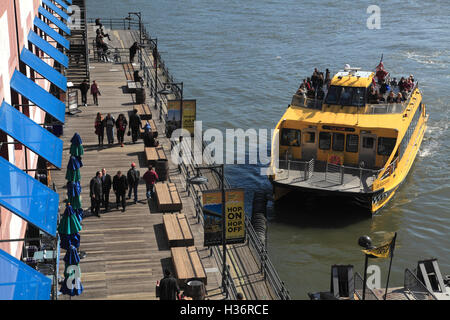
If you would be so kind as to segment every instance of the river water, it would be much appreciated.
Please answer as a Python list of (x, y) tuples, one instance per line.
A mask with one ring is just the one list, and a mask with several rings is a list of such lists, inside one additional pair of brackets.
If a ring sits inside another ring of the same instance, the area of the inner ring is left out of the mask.
[[(197, 120), (203, 120), (203, 129), (214, 128), (222, 130), (236, 128), (272, 129), (283, 114), (301, 80), (310, 75), (315, 67), (322, 71), (329, 67), (333, 75), (347, 63), (371, 71), (378, 63), (383, 53), (385, 66), (392, 75), (400, 77), (413, 74), (419, 82), (430, 117), (425, 138), (410, 174), (390, 205), (373, 218), (362, 218), (357, 212), (351, 213), (345, 208), (318, 206), (313, 203), (298, 203), (294, 198), (275, 207), (269, 202), (268, 248), (270, 257), (294, 299), (307, 299), (307, 291), (328, 290), (330, 285), (330, 269), (332, 264), (352, 264), (358, 273), (363, 274), (364, 257), (357, 244), (358, 237), (367, 233), (375, 244), (383, 243), (396, 231), (398, 235), (392, 269), (390, 286), (402, 286), (405, 268), (415, 269), (418, 259), (438, 257), (442, 273), (450, 275), (450, 215), (449, 150), (450, 50), (450, 1), (393, 0), (380, 2), (380, 29), (369, 29), (367, 25), (369, 1), (305, 1), (283, 0), (264, 1), (172, 0), (157, 1), (139, 0), (88, 0), (89, 17), (125, 17), (129, 11), (141, 11), (151, 36), (158, 38), (158, 47), (176, 81), (184, 81), (184, 97), (197, 100)], [(260, 175), (260, 165), (227, 165), (227, 176), (234, 187), (243, 187), (246, 191), (246, 210), (251, 213), (251, 203), (254, 191), (271, 192), (271, 186), (266, 177)], [(385, 285), (389, 260), (370, 260), (371, 265), (379, 266), (381, 271), (381, 286)]]

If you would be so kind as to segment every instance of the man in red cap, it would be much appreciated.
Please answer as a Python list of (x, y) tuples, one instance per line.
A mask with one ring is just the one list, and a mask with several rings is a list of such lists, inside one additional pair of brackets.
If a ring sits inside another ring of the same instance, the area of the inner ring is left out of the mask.
[(129, 187), (128, 199), (132, 198), (131, 197), (132, 192), (134, 189), (134, 203), (136, 204), (138, 200), (137, 194), (138, 192), (138, 186), (139, 182), (140, 174), (139, 170), (136, 169), (136, 166), (134, 162), (133, 162), (127, 174), (127, 178)]

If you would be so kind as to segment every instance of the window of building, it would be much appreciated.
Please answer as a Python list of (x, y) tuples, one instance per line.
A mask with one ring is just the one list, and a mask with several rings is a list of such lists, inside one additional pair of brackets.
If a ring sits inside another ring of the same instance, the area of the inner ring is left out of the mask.
[(332, 147), (334, 151), (344, 151), (345, 139), (345, 135), (342, 133), (333, 133), (333, 145)]
[(355, 153), (358, 152), (359, 136), (357, 135), (351, 134), (347, 134), (346, 139), (346, 151), (349, 152)]
[(392, 152), (395, 146), (396, 142), (396, 138), (391, 138), (379, 137), (378, 140), (378, 154), (381, 155), (389, 156)]
[(331, 133), (327, 132), (320, 132), (319, 135), (319, 148), (323, 150), (329, 150), (331, 146)]
[(299, 130), (293, 129), (283, 128), (281, 132), (281, 145), (284, 146), (300, 146), (301, 136), (301, 131)]

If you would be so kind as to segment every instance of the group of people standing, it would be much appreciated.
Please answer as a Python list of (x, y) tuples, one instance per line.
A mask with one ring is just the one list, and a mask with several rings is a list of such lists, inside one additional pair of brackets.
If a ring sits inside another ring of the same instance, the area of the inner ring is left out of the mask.
[(95, 133), (98, 137), (99, 146), (103, 146), (104, 134), (106, 130), (106, 133), (108, 142), (108, 146), (114, 144), (114, 128), (116, 128), (117, 136), (117, 140), (121, 147), (125, 146), (124, 145), (124, 138), (126, 129), (128, 125), (128, 122), (125, 117), (123, 113), (119, 114), (117, 121), (109, 112), (103, 119), (102, 113), (98, 112), (94, 123)]
[(322, 72), (320, 72), (316, 67), (311, 77), (308, 77), (302, 81), (296, 93), (297, 95), (301, 95), (305, 98), (315, 98), (321, 100), (325, 97), (324, 85), (325, 86), (329, 87), (331, 82), (330, 73), (329, 69), (326, 69), (325, 74)]
[[(109, 202), (109, 197), (111, 189), (112, 188), (116, 196), (116, 208), (119, 209), (120, 204), (122, 207), (122, 212), (125, 212), (126, 206), (126, 201), (125, 197), (128, 189), (128, 194), (127, 199), (131, 199), (132, 194), (134, 191), (134, 204), (138, 203), (138, 189), (140, 178), (140, 173), (135, 163), (131, 163), (131, 167), (127, 172), (126, 176), (119, 170), (113, 178), (108, 174), (105, 168), (96, 172), (96, 176), (91, 179), (90, 184), (91, 211), (93, 215), (100, 217), (100, 207), (103, 206), (106, 212), (110, 211)], [(147, 199), (153, 198), (154, 194), (154, 185), (159, 179), (157, 174), (153, 167), (150, 165), (147, 172), (142, 177), (146, 184)]]
[(130, 135), (134, 144), (140, 138), (140, 128), (144, 129), (143, 139), (146, 147), (155, 147), (159, 145), (158, 141), (155, 139), (157, 136), (157, 131), (152, 131), (152, 129), (148, 123), (142, 128), (141, 120), (137, 110), (135, 108), (129, 117), (128, 121), (123, 113), (119, 114), (117, 120), (109, 113), (104, 117), (98, 112), (94, 123), (95, 133), (98, 137), (98, 143), (99, 147), (103, 146), (104, 135), (106, 130), (107, 140), (110, 147), (114, 142), (114, 128), (116, 129), (117, 135), (117, 140), (120, 146), (124, 148), (124, 137), (128, 126), (128, 131), (127, 135)]

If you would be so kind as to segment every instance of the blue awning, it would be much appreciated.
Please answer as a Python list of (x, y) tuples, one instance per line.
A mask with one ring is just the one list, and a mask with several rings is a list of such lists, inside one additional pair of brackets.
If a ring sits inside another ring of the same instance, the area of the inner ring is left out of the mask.
[(69, 10), (69, 6), (62, 0), (53, 0), (63, 8), (67, 11), (66, 12)]
[(70, 50), (70, 41), (66, 39), (61, 35), (53, 29), (40, 19), (36, 16), (34, 20), (34, 25), (44, 32), (50, 37), (64, 47), (69, 50)]
[(42, 4), (46, 5), (46, 6), (57, 14), (62, 18), (67, 21), (69, 20), (69, 17), (67, 13), (66, 13), (58, 7), (55, 4), (48, 0), (42, 0)]
[(71, 6), (72, 4), (72, 0), (66, 0), (66, 2), (70, 4)]
[(34, 32), (30, 30), (29, 34), (28, 35), (28, 41), (29, 41), (56, 61), (62, 65), (66, 68), (68, 68), (68, 64), (69, 62), (68, 57), (61, 52), (56, 48), (40, 37)]
[(51, 296), (51, 292), (52, 280), (4, 251), (0, 249), (0, 300), (49, 300)]
[(47, 19), (49, 20), (54, 24), (60, 29), (66, 33), (66, 34), (71, 35), (71, 32), (67, 25), (65, 24), (55, 16), (41, 6), (38, 8), (38, 12), (42, 15)]
[(37, 72), (42, 76), (59, 88), (64, 91), (67, 91), (67, 79), (59, 72), (43, 61), (37, 56), (24, 47), (21, 53), (20, 60)]
[(11, 88), (51, 115), (59, 121), (64, 123), (65, 119), (65, 104), (35, 83), (20, 72), (16, 70), (14, 73), (10, 83)]
[(2, 182), (0, 185), (0, 205), (14, 213), (43, 231), (53, 236), (56, 235), (57, 222), (59, 198), (58, 194), (11, 163), (0, 156), (0, 175)]
[(63, 141), (36, 123), (28, 117), (11, 106), (7, 103), (3, 102), (0, 108), (0, 129), (13, 138), (18, 141), (37, 154), (57, 167), (61, 168), (63, 148)]

